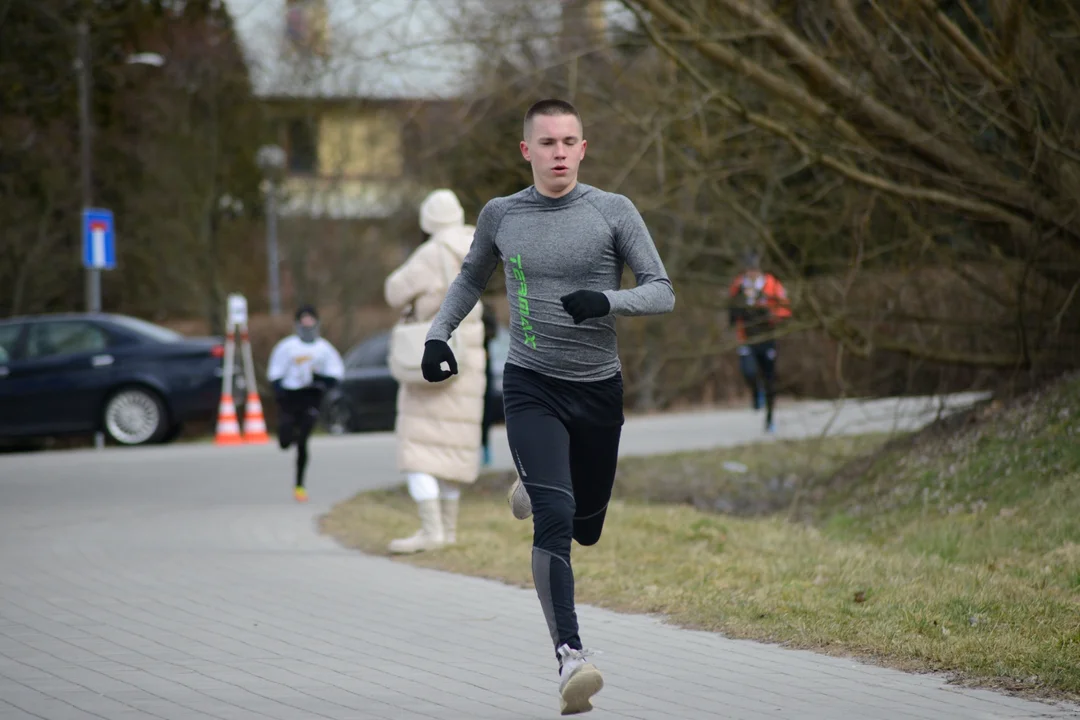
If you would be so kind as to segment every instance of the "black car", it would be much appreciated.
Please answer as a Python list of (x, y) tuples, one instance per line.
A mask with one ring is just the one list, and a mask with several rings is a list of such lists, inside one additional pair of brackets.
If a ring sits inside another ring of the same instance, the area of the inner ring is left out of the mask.
[[(343, 381), (325, 396), (323, 408), (323, 421), (329, 433), (334, 434), (368, 431), (391, 431), (395, 426), (398, 383), (391, 375), (388, 366), (389, 332), (385, 331), (372, 336), (350, 349), (344, 358), (345, 374)], [(494, 424), (503, 422), (502, 383), (503, 368), (508, 354), (510, 338), (508, 329), (500, 327), (490, 345), (493, 379), (492, 390), (487, 399)]]
[[(105, 432), (116, 443), (131, 446), (174, 439), (185, 421), (215, 419), (222, 386), (224, 346), (222, 338), (189, 338), (169, 329), (133, 317), (100, 313), (16, 317), (0, 320), (0, 438), (35, 437)], [(234, 395), (244, 395), (242, 372), (234, 389)]]

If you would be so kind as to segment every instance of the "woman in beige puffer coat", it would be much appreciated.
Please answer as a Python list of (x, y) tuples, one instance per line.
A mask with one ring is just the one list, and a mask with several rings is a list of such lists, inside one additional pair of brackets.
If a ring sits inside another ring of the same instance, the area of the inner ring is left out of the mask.
[[(479, 473), (482, 416), (486, 389), (484, 332), (481, 303), (477, 304), (454, 333), (465, 350), (458, 358), (459, 373), (448, 383), (402, 383), (398, 391), (396, 427), (398, 469), (405, 473), (410, 494), (417, 503), (421, 521), (421, 529), (410, 537), (393, 540), (388, 549), (393, 553), (412, 553), (455, 543), (461, 485), (474, 483)], [(396, 310), (411, 307), (417, 322), (430, 321), (436, 314), (471, 245), (474, 228), (465, 224), (463, 208), (452, 190), (440, 189), (430, 193), (420, 206), (420, 227), (429, 237), (385, 282), (384, 292), (387, 303)]]

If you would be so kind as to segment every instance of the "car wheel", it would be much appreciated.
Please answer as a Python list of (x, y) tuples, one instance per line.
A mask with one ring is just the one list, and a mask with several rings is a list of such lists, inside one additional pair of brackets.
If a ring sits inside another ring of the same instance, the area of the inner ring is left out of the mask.
[(327, 411), (326, 422), (327, 432), (332, 435), (342, 435), (351, 432), (352, 423), (351, 418), (352, 414), (347, 402), (343, 400), (338, 400), (330, 405)]
[(129, 387), (120, 390), (110, 397), (105, 407), (103, 421), (105, 431), (112, 440), (121, 445), (138, 445), (156, 442), (168, 432), (168, 421), (163, 403), (154, 392), (143, 388)]

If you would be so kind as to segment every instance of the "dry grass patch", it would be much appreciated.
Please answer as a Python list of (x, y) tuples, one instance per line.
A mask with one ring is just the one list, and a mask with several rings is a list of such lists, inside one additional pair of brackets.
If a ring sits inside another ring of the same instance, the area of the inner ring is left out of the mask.
[[(1012, 557), (1010, 571), (953, 563), (940, 558), (831, 538), (815, 528), (778, 519), (745, 519), (710, 515), (686, 506), (653, 506), (618, 501), (611, 511), (603, 540), (596, 546), (573, 548), (578, 601), (625, 612), (661, 613), (679, 625), (723, 632), (731, 636), (787, 643), (792, 646), (866, 656), (911, 670), (944, 670), (1012, 689), (1049, 688), (1080, 694), (1080, 625), (1076, 593), (1030, 581), (1044, 576), (1041, 559)], [(412, 564), (498, 580), (531, 588), (530, 561), (531, 522), (514, 520), (505, 504), (473, 499), (463, 504), (461, 537), (457, 546), (405, 559)], [(389, 538), (413, 532), (416, 524), (413, 502), (402, 492), (360, 496), (337, 507), (324, 521), (323, 530), (347, 546), (381, 555)]]
[[(910, 670), (947, 671), (959, 680), (1034, 694), (1080, 698), (1080, 463), (1080, 383), (1074, 379), (1028, 403), (976, 416), (941, 437), (932, 431), (882, 449), (883, 437), (786, 443), (624, 461), (620, 471), (620, 490), (599, 545), (573, 548), (578, 601), (627, 612), (661, 613), (680, 625), (810, 649), (862, 656)], [(513, 520), (505, 501), (506, 477), (490, 476), (464, 498), (459, 545), (402, 561), (530, 587), (531, 523)], [(414, 505), (403, 491), (362, 494), (335, 507), (322, 521), (322, 530), (350, 547), (381, 555), (389, 539), (415, 530)], [(774, 500), (745, 504), (749, 518), (715, 512), (718, 500), (741, 498), (790, 473), (808, 503), (799, 523), (782, 514), (755, 516)], [(747, 472), (733, 474), (724, 467), (732, 461), (745, 463)], [(880, 450), (856, 463), (851, 458), (876, 446)]]

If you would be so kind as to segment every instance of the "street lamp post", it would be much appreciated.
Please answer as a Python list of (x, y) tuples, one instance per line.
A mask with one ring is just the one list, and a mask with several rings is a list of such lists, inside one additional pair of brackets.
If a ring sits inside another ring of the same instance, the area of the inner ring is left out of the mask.
[[(77, 27), (78, 47), (77, 55), (79, 111), (81, 183), (83, 211), (92, 206), (91, 145), (91, 130), (89, 101), (91, 73), (88, 24), (85, 20), (80, 20)], [(89, 312), (100, 312), (101, 306), (100, 269), (91, 267), (86, 269), (86, 304)]]
[(286, 163), (285, 151), (277, 145), (266, 145), (259, 148), (256, 157), (256, 162), (264, 174), (263, 186), (266, 196), (266, 233), (268, 276), (268, 291), (271, 316), (278, 317), (281, 313), (280, 271), (277, 228), (278, 210), (277, 206), (279, 182)]
[[(92, 180), (92, 136), (93, 132), (90, 107), (90, 98), (92, 69), (90, 53), (89, 26), (84, 18), (77, 23), (77, 51), (76, 68), (78, 72), (79, 126), (80, 142), (80, 176), (83, 212), (92, 207), (93, 203)], [(85, 300), (88, 311), (94, 313), (101, 311), (101, 272), (98, 267), (86, 268)], [(165, 59), (157, 53), (138, 53), (126, 57), (127, 64), (142, 64), (160, 67), (165, 64)]]
[(161, 67), (165, 64), (165, 60), (160, 54), (151, 52), (141, 52), (130, 55), (126, 58), (126, 64), (139, 64), (148, 65), (156, 67)]

